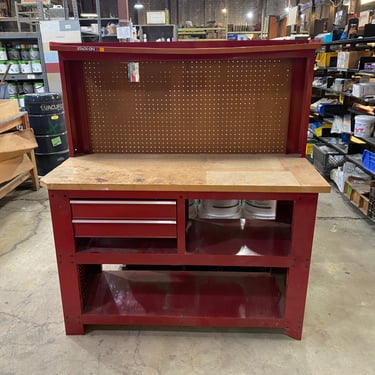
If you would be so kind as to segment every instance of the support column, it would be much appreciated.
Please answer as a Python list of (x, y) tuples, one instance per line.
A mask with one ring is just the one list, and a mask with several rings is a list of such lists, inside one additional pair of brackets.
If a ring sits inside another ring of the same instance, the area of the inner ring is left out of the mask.
[(118, 9), (119, 25), (122, 26), (125, 20), (128, 21), (129, 19), (129, 13), (128, 0), (118, 0)]

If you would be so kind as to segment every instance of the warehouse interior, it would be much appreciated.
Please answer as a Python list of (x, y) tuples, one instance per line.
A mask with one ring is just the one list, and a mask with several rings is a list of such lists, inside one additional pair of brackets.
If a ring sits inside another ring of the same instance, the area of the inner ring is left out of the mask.
[(375, 1), (357, 0), (250, 1), (124, 0), (21, 0), (0, 2), (0, 374), (122, 374), (127, 375), (212, 374), (374, 374), (375, 362), (371, 349), (375, 343), (374, 287), (375, 275)]

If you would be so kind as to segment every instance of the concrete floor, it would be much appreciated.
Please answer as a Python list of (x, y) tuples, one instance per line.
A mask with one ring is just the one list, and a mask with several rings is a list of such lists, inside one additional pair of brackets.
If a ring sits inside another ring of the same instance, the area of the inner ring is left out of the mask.
[(278, 332), (257, 330), (145, 329), (102, 330), (97, 328), (82, 336), (66, 336), (64, 330), (49, 210), (46, 190), (32, 191), (25, 187), (0, 200), (0, 375), (21, 374), (94, 374), (154, 375), (205, 374), (245, 375), (252, 374), (304, 374), (362, 374), (375, 375), (375, 225), (360, 214), (336, 190), (320, 196), (304, 328), (303, 341), (296, 341)]

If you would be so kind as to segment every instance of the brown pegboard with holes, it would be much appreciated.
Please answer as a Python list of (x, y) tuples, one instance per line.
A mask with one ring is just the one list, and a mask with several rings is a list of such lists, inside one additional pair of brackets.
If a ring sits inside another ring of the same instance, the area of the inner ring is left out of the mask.
[(84, 88), (86, 93), (90, 147), (93, 153), (119, 152), (140, 153), (286, 153), (286, 143), (288, 128), (291, 76), (291, 61), (287, 59), (259, 59), (261, 60), (175, 61), (139, 62), (140, 82), (128, 82), (128, 63), (117, 61), (85, 61), (83, 69), (84, 73)]
[[(51, 43), (52, 50), (58, 50), (60, 63), (67, 126), (69, 140), (70, 156), (92, 153), (264, 153), (277, 153), (304, 156), (306, 143), (315, 51), (320, 42), (298, 41), (269, 41), (142, 43), (63, 44)], [(139, 63), (139, 82), (128, 82), (128, 63)]]

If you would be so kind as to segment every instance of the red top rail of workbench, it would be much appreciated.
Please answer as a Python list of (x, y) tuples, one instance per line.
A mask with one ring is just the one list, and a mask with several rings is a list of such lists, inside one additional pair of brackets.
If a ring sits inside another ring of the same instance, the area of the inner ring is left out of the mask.
[(317, 40), (263, 40), (259, 41), (212, 41), (190, 42), (162, 42), (120, 43), (62, 43), (50, 42), (50, 50), (58, 51), (63, 55), (72, 57), (73, 52), (75, 59), (93, 57), (100, 55), (131, 55), (139, 57), (147, 57), (151, 59), (164, 57), (168, 59), (173, 58), (183, 59), (186, 58), (198, 58), (224, 56), (237, 56), (273, 54), (284, 54), (296, 53), (300, 57), (305, 54), (309, 55), (321, 46), (321, 42)]

